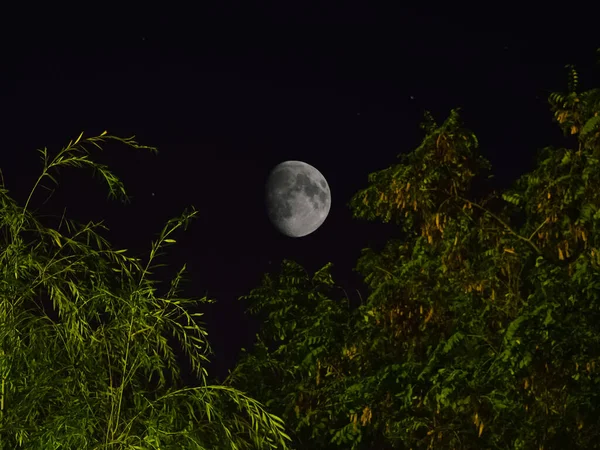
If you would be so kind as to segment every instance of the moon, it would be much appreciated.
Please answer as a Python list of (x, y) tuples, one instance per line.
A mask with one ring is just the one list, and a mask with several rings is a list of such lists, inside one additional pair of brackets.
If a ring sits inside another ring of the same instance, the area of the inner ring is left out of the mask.
[(331, 194), (329, 186), (325, 178), (315, 167), (300, 161), (286, 161), (279, 164), (271, 171), (266, 184), (266, 204), (269, 219), (280, 232), (289, 237), (301, 237), (311, 234), (321, 226), (327, 217), (331, 206)]

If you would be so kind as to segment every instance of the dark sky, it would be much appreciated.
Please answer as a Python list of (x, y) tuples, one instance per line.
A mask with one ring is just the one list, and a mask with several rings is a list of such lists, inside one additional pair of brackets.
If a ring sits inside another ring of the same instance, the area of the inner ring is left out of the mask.
[[(258, 328), (237, 298), (257, 286), (264, 272), (276, 269), (283, 258), (296, 260), (311, 271), (333, 261), (337, 280), (350, 291), (361, 286), (352, 271), (362, 247), (382, 245), (395, 231), (391, 226), (353, 221), (346, 203), (356, 191), (366, 186), (368, 173), (393, 165), (398, 154), (413, 150), (423, 137), (418, 126), (426, 109), (442, 122), (451, 108), (462, 107), (465, 124), (477, 133), (483, 154), (491, 161), (500, 187), (532, 169), (536, 149), (561, 142), (560, 133), (552, 121), (546, 100), (549, 92), (566, 89), (565, 63), (577, 63), (583, 87), (593, 87), (593, 69), (600, 40), (582, 20), (563, 25), (535, 16), (455, 12), (382, 11), (354, 6), (340, 9), (207, 9), (196, 16), (184, 11), (171, 17), (154, 10), (115, 25), (78, 23), (78, 33), (53, 33), (15, 40), (6, 58), (0, 97), (3, 140), (0, 161), (8, 189), (22, 203), (42, 167), (36, 149), (47, 145), (52, 155), (82, 131), (93, 135), (105, 130), (120, 136), (136, 135), (141, 143), (158, 147), (159, 155), (110, 147), (97, 158), (120, 175), (134, 201), (126, 206), (106, 199), (106, 190), (87, 172), (62, 170), (59, 189), (42, 211), (60, 215), (66, 205), (69, 218), (83, 221), (104, 219), (112, 231), (107, 235), (115, 244), (142, 256), (166, 221), (193, 205), (201, 214), (164, 259), (175, 271), (186, 261), (189, 281), (185, 295), (214, 297), (218, 303), (206, 308), (206, 325), (215, 351), (211, 373), (222, 376), (231, 368), (241, 347), (249, 347)], [(289, 159), (305, 161), (321, 170), (332, 190), (332, 209), (323, 226), (306, 238), (284, 238), (269, 224), (262, 201), (267, 174), (276, 164)], [(33, 203), (39, 206), (45, 198), (41, 190)]]

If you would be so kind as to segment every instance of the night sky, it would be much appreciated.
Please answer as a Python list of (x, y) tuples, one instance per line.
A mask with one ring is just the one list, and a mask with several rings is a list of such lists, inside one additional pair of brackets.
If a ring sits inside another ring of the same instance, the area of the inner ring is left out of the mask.
[[(419, 125), (426, 109), (441, 123), (452, 108), (460, 107), (465, 124), (479, 136), (481, 151), (493, 164), (496, 187), (504, 187), (533, 167), (536, 150), (547, 145), (563, 143), (559, 129), (552, 122), (546, 98), (550, 92), (567, 90), (566, 63), (576, 63), (584, 89), (599, 86), (595, 50), (600, 44), (591, 27), (571, 21), (569, 27), (510, 15), (476, 18), (457, 12), (379, 11), (355, 7), (344, 10), (299, 11), (279, 9), (271, 11), (207, 10), (196, 21), (182, 12), (179, 20), (138, 18), (112, 29), (91, 26), (87, 34), (66, 34), (16, 41), (7, 57), (0, 94), (3, 139), (0, 163), (8, 190), (22, 204), (42, 168), (36, 149), (47, 146), (52, 156), (83, 130), (88, 136), (105, 131), (123, 137), (135, 135), (140, 143), (158, 147), (158, 155), (111, 145), (94, 158), (110, 166), (123, 181), (133, 201), (128, 206), (108, 199), (105, 187), (87, 171), (61, 170), (57, 192), (42, 208), (46, 193), (41, 189), (33, 200), (40, 213), (62, 215), (64, 206), (71, 220), (105, 220), (114, 247), (130, 249), (133, 255), (144, 256), (167, 220), (193, 205), (200, 215), (161, 261), (171, 266), (156, 275), (167, 279), (187, 262), (186, 296), (215, 298), (218, 303), (204, 307), (206, 327), (214, 350), (210, 374), (223, 377), (234, 364), (241, 347), (250, 347), (259, 324), (244, 313), (245, 305), (236, 299), (258, 285), (264, 272), (277, 270), (282, 258), (296, 260), (311, 272), (333, 261), (335, 278), (351, 295), (363, 286), (352, 270), (363, 247), (380, 246), (396, 232), (392, 226), (353, 220), (347, 204), (353, 194), (367, 186), (367, 174), (394, 164), (398, 154), (413, 150), (423, 138)], [(314, 166), (327, 178), (332, 194), (331, 214), (317, 232), (295, 240), (282, 235), (269, 223), (264, 206), (264, 184), (270, 170), (284, 160), (301, 160)]]

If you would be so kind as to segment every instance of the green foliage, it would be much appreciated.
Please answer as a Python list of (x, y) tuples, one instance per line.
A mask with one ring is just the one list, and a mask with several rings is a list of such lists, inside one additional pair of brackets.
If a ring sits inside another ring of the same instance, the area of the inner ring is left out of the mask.
[(334, 285), (330, 272), (331, 264), (326, 265), (311, 276), (302, 267), (291, 261), (283, 261), (280, 273), (276, 276), (265, 274), (262, 285), (240, 299), (249, 302), (248, 312), (262, 315), (265, 321), (265, 326), (252, 353), (245, 353), (225, 383), (235, 385), (258, 399), (265, 399), (266, 405), (278, 414), (288, 423), (293, 423), (297, 442), (309, 442), (311, 447), (315, 441), (327, 442), (332, 424), (340, 424), (346, 420), (336, 412), (340, 407), (329, 395), (328, 381), (338, 379), (344, 338), (348, 324), (348, 309), (341, 301), (331, 299), (341, 290)]
[[(356, 194), (350, 203), (355, 217), (394, 223), (404, 232), (402, 239), (390, 240), (381, 250), (365, 249), (356, 265), (370, 291), (362, 306), (343, 314), (333, 290), (316, 301), (315, 290), (322, 291), (299, 266), (286, 262), (278, 279), (269, 278), (251, 294), (253, 312), (267, 315), (257, 347), (242, 360), (231, 382), (266, 402), (297, 432), (292, 437), (297, 448), (388, 449), (597, 448), (600, 435), (600, 304), (600, 252), (599, 141), (600, 89), (580, 92), (577, 72), (570, 66), (569, 93), (550, 95), (550, 103), (560, 128), (575, 139), (574, 148), (544, 148), (540, 153), (536, 170), (521, 177), (508, 191), (478, 199), (471, 194), (472, 183), (490, 168), (489, 162), (477, 153), (478, 143), (473, 133), (462, 127), (456, 110), (440, 126), (428, 112), (422, 127), (426, 134), (421, 145), (395, 165), (370, 175), (368, 187)], [(324, 367), (335, 375), (315, 377)], [(307, 341), (305, 335), (320, 336), (319, 341)], [(318, 305), (331, 305), (333, 315)], [(310, 424), (312, 433), (301, 433)]]
[[(287, 448), (282, 420), (267, 412), (259, 402), (229, 386), (207, 384), (205, 366), (210, 349), (206, 333), (199, 320), (202, 314), (188, 312), (199, 303), (212, 301), (205, 298), (195, 300), (178, 297), (185, 266), (177, 273), (166, 293), (160, 294), (151, 276), (161, 249), (175, 242), (174, 233), (180, 228), (185, 228), (197, 213), (192, 210), (168, 222), (152, 246), (147, 262), (127, 256), (127, 250), (114, 250), (98, 233), (104, 226), (99, 223), (76, 224), (63, 218), (57, 229), (44, 226), (28, 210), (35, 191), (46, 177), (57, 184), (54, 174), (61, 167), (91, 168), (106, 182), (111, 196), (127, 199), (123, 184), (107, 167), (94, 163), (88, 150), (112, 139), (133, 148), (156, 150), (139, 144), (132, 138), (124, 139), (104, 134), (86, 139), (81, 135), (50, 160), (46, 149), (42, 150), (44, 167), (23, 208), (11, 198), (3, 185), (0, 192), (0, 448), (145, 449), (187, 448), (206, 449)], [(200, 382), (200, 387), (179, 388), (179, 371), (169, 337), (185, 351)]]
[(568, 65), (569, 75), (569, 93), (555, 93), (551, 94), (549, 99), (555, 118), (565, 135), (576, 135), (579, 143), (579, 149), (585, 148), (592, 151), (595, 147), (594, 155), (598, 157), (598, 152), (597, 148), (600, 143), (600, 120), (599, 116), (600, 104), (600, 89), (594, 89), (583, 92), (578, 92), (578, 74), (574, 66)]

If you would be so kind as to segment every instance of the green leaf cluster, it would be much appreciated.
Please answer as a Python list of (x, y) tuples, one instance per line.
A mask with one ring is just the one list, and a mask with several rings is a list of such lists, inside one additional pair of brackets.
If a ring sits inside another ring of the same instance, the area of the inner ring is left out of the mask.
[[(78, 224), (62, 217), (57, 228), (44, 225), (29, 211), (35, 190), (47, 179), (56, 184), (55, 172), (63, 167), (90, 168), (106, 182), (111, 196), (128, 200), (123, 184), (113, 172), (92, 160), (90, 151), (112, 140), (133, 149), (156, 150), (139, 144), (132, 138), (119, 138), (106, 133), (86, 138), (81, 135), (50, 160), (47, 149), (41, 150), (44, 167), (23, 208), (15, 202), (4, 185), (0, 185), (0, 449), (7, 449), (250, 449), (286, 449), (289, 441), (281, 419), (267, 411), (261, 403), (233, 387), (208, 383), (205, 367), (210, 348), (197, 306), (213, 300), (182, 298), (179, 293), (186, 266), (178, 271), (166, 292), (159, 292), (158, 284), (151, 276), (163, 247), (175, 243), (174, 234), (179, 228), (186, 228), (197, 213), (191, 210), (168, 222), (153, 244), (146, 262), (129, 256), (126, 249), (115, 250), (99, 234), (106, 227), (101, 223)], [(185, 352), (199, 381), (199, 387), (182, 387), (175, 352), (178, 347)]]
[(388, 241), (382, 249), (365, 249), (356, 265), (368, 288), (365, 302), (355, 309), (344, 308), (349, 299), (328, 275), (325, 279), (309, 275), (299, 266), (285, 261), (279, 276), (270, 275), (247, 298), (251, 311), (266, 318), (257, 346), (242, 359), (228, 382), (268, 404), (294, 431), (292, 438), (297, 448), (392, 449), (528, 449), (597, 448), (600, 435), (600, 247), (599, 89), (578, 92), (577, 72), (570, 66), (569, 92), (550, 95), (550, 107), (560, 127), (575, 139), (565, 148), (547, 147), (540, 152), (536, 169), (518, 179), (507, 192), (480, 195), (477, 188), (489, 178), (490, 163), (478, 153), (480, 146), (474, 134), (463, 126), (457, 109), (440, 125), (426, 113), (423, 143), (391, 167), (369, 175), (369, 185), (355, 195), (349, 204), (356, 218), (389, 222), (398, 228), (402, 236)]

